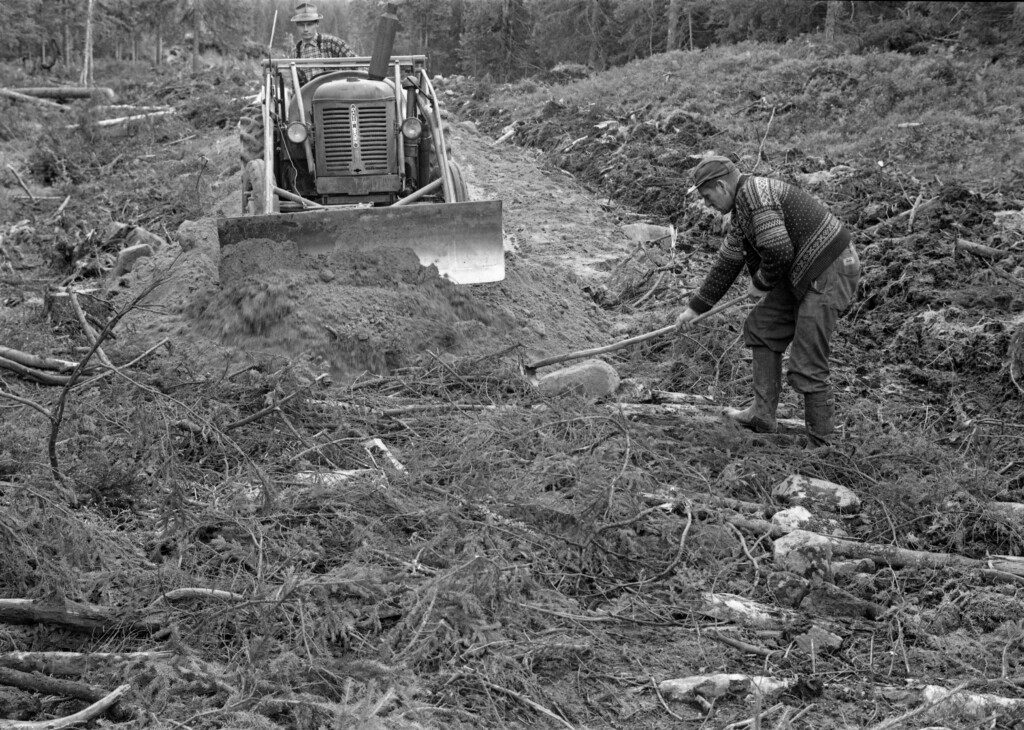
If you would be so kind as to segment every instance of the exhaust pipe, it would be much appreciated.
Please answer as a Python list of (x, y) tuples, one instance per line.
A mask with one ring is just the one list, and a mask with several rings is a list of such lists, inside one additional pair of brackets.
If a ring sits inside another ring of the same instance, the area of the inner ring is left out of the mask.
[(380, 81), (384, 80), (388, 75), (390, 60), (396, 34), (400, 27), (395, 3), (387, 3), (384, 15), (379, 18), (368, 73), (368, 77), (373, 80)]

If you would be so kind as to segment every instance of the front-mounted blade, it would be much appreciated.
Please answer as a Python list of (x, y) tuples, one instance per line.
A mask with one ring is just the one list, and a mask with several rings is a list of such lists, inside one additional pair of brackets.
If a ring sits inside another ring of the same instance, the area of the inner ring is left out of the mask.
[(350, 250), (390, 248), (413, 250), (423, 266), (435, 265), (441, 274), (457, 284), (493, 283), (505, 279), (501, 201), (487, 201), (383, 207), (340, 207), (296, 213), (240, 217), (219, 218), (217, 222), (220, 247), (236, 245), (251, 239), (266, 239), (295, 242), (301, 254), (329, 254), (339, 248)]

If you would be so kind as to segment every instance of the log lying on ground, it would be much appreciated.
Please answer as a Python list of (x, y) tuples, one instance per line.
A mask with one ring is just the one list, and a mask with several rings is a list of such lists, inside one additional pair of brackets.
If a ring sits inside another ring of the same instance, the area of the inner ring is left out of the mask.
[(175, 653), (168, 651), (159, 651), (112, 653), (99, 652), (91, 653), (67, 652), (19, 652), (0, 653), (0, 666), (17, 669), (23, 672), (40, 672), (51, 675), (68, 677), (75, 676), (86, 676), (96, 673), (100, 668), (105, 669), (114, 664), (128, 664), (146, 661), (165, 660), (172, 658)]
[[(688, 425), (698, 426), (713, 423), (728, 423), (721, 414), (722, 406), (700, 406), (683, 403), (664, 403), (658, 404), (636, 403), (615, 403), (608, 407), (621, 412), (628, 417), (669, 417), (685, 420)], [(797, 433), (804, 431), (805, 425), (802, 420), (782, 418), (777, 421), (779, 433)]]
[(789, 539), (804, 538), (809, 544), (826, 545), (831, 549), (831, 556), (853, 559), (869, 559), (878, 564), (898, 568), (911, 567), (921, 569), (935, 569), (950, 568), (968, 571), (977, 571), (994, 578), (1010, 576), (1024, 579), (1024, 559), (1010, 556), (996, 556), (983, 560), (970, 558), (956, 554), (928, 552), (870, 543), (861, 543), (849, 540), (799, 530), (789, 533)]
[[(0, 667), (0, 685), (13, 687), (30, 692), (58, 697), (68, 697), (94, 703), (103, 701), (108, 693), (101, 688), (75, 681), (63, 679), (59, 679), (21, 671), (16, 669)], [(116, 707), (111, 709), (111, 714), (114, 719), (123, 721), (131, 718), (131, 713), (122, 707)]]
[[(967, 691), (965, 683), (951, 689), (934, 685), (909, 687), (903, 686), (882, 686), (874, 688), (873, 693), (876, 698), (889, 704), (918, 705), (915, 709), (896, 719), (906, 721), (913, 717), (920, 717), (924, 721), (942, 721), (944, 727), (983, 727), (976, 722), (981, 719), (1016, 718), (1024, 711), (1024, 700), (992, 694)], [(910, 724), (891, 724), (883, 726), (894, 728), (910, 727)], [(974, 720), (968, 726), (964, 720)], [(997, 679), (992, 679), (993, 683), (1002, 683)]]
[(941, 711), (947, 719), (950, 713), (975, 719), (1011, 715), (1019, 717), (1024, 708), (1024, 700), (1017, 698), (1008, 698), (992, 694), (951, 690), (938, 686), (930, 685), (923, 688), (921, 696), (922, 701), (935, 705), (942, 703)]
[(101, 607), (67, 601), (59, 605), (51, 604), (30, 599), (7, 598), (0, 600), (0, 623), (17, 624), (42, 624), (62, 627), (76, 631), (91, 632), (112, 632), (117, 631), (150, 632), (161, 628), (153, 621), (144, 619), (137, 621), (127, 620), (124, 613)]
[(18, 362), (2, 357), (0, 357), (0, 368), (11, 371), (25, 378), (47, 385), (66, 385), (70, 380), (70, 375), (60, 375), (55, 373), (26, 366)]
[(56, 86), (58, 87), (26, 87), (12, 89), (18, 93), (29, 96), (50, 99), (78, 99), (101, 98), (112, 102), (116, 100), (116, 95), (112, 88), (103, 87)]
[(711, 674), (664, 680), (658, 684), (658, 690), (669, 698), (677, 700), (695, 700), (699, 697), (706, 700), (730, 696), (737, 696), (749, 694), (757, 694), (768, 697), (778, 694), (791, 686), (794, 680), (778, 680), (772, 677), (735, 674)]
[(78, 363), (50, 357), (39, 356), (0, 345), (0, 357), (16, 362), (27, 367), (43, 370), (51, 370), (60, 373), (69, 373), (77, 367)]
[(68, 112), (69, 108), (54, 102), (21, 93), (4, 88), (0, 88), (0, 96), (34, 104), (38, 106), (42, 106), (59, 110), (63, 112)]

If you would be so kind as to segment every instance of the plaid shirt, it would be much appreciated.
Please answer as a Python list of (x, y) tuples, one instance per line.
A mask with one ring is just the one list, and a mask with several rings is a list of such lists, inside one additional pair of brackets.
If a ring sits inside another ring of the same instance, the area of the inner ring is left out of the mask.
[[(295, 58), (332, 58), (353, 57), (357, 55), (344, 40), (332, 35), (318, 33), (312, 42), (304, 42), (300, 40), (296, 45)], [(307, 80), (326, 72), (324, 67), (313, 67), (306, 69), (299, 69), (298, 73), (301, 84), (305, 84)]]

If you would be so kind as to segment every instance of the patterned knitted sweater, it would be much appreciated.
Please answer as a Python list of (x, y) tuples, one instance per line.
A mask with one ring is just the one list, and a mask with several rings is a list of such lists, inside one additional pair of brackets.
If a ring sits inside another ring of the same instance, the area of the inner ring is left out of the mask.
[(738, 183), (729, 233), (703, 283), (688, 304), (698, 313), (709, 311), (730, 288), (746, 263), (756, 289), (767, 291), (786, 281), (801, 299), (813, 281), (839, 256), (851, 240), (850, 233), (820, 201), (794, 185), (775, 179), (743, 175)]

